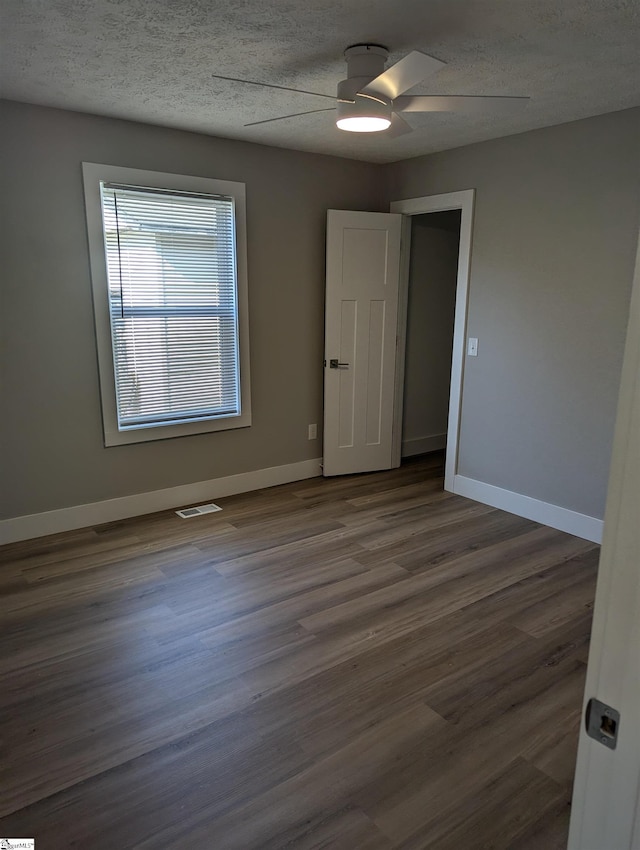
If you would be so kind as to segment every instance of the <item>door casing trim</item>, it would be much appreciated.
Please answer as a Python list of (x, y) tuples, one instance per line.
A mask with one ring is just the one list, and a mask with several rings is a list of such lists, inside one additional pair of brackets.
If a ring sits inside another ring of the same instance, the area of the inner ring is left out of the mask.
[(465, 343), (467, 331), (472, 235), (475, 195), (474, 188), (454, 192), (394, 201), (390, 205), (390, 212), (403, 214), (403, 222), (400, 265), (400, 284), (399, 297), (393, 433), (393, 466), (399, 466), (401, 461), (402, 418), (408, 300), (411, 216), (457, 209), (461, 209), (461, 224), (454, 322), (454, 327), (444, 487), (446, 491), (454, 492), (454, 480), (457, 473), (465, 356)]

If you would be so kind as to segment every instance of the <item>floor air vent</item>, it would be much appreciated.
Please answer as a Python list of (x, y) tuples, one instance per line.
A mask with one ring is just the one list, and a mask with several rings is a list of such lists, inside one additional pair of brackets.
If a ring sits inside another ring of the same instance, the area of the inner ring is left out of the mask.
[(203, 505), (192, 507), (176, 511), (175, 513), (182, 518), (189, 518), (204, 514), (220, 511), (223, 509), (217, 505), (211, 503)]

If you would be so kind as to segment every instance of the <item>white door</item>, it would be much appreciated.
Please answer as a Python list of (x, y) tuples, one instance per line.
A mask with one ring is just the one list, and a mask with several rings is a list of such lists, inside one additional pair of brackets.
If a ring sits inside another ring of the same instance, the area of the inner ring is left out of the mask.
[(393, 435), (401, 224), (402, 215), (348, 211), (328, 210), (327, 241), (324, 411), (324, 475), (335, 475), (392, 468), (393, 463), (392, 439)]
[[(606, 722), (601, 727), (598, 712), (595, 725), (599, 740), (588, 737), (582, 724), (575, 779), (569, 842), (569, 850), (639, 850), (640, 846), (640, 241), (622, 375), (606, 510), (584, 703), (593, 697), (620, 713), (618, 729), (611, 729)], [(615, 750), (605, 745), (612, 732), (618, 732)]]

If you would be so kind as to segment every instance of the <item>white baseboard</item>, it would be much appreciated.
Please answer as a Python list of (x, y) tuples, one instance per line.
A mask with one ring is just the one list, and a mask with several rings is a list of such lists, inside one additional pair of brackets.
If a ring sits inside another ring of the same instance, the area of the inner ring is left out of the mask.
[(26, 515), (0, 521), (0, 544), (13, 542), (80, 528), (173, 508), (318, 476), (321, 474), (321, 459), (319, 458), (179, 486), (92, 503), (74, 506), (31, 515)]
[[(321, 458), (289, 464), (138, 494), (8, 519), (0, 521), (0, 544), (4, 544), (118, 520), (277, 485), (319, 476), (321, 472)], [(597, 543), (601, 542), (604, 521), (463, 476), (455, 475), (453, 493), (484, 503)], [(447, 435), (435, 435), (418, 440), (406, 441), (411, 453), (405, 453), (403, 444), (403, 457), (443, 448)]]
[(406, 457), (422, 454), (446, 448), (447, 434), (443, 433), (405, 440), (402, 441), (401, 456)]
[(457, 494), (503, 510), (599, 544), (602, 540), (603, 520), (579, 513), (460, 475), (455, 475), (454, 480), (453, 492)]

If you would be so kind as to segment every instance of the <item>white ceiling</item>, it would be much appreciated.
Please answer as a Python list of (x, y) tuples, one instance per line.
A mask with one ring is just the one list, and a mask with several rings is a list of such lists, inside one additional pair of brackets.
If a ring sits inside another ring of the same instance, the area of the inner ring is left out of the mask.
[[(640, 2), (632, 0), (235, 0), (2, 0), (2, 91), (5, 98), (134, 120), (278, 146), (381, 162), (387, 162), (634, 106), (640, 104)], [(416, 48), (447, 62), (446, 68), (411, 92), (425, 94), (530, 95), (530, 105), (510, 116), (433, 114), (408, 116), (416, 131), (393, 140), (383, 134), (355, 135), (336, 129), (331, 111), (247, 128), (244, 123), (332, 105), (322, 98), (212, 79), (212, 74), (246, 78), (335, 95), (336, 83), (347, 75), (342, 51), (357, 42), (380, 43), (391, 49), (390, 63)]]

